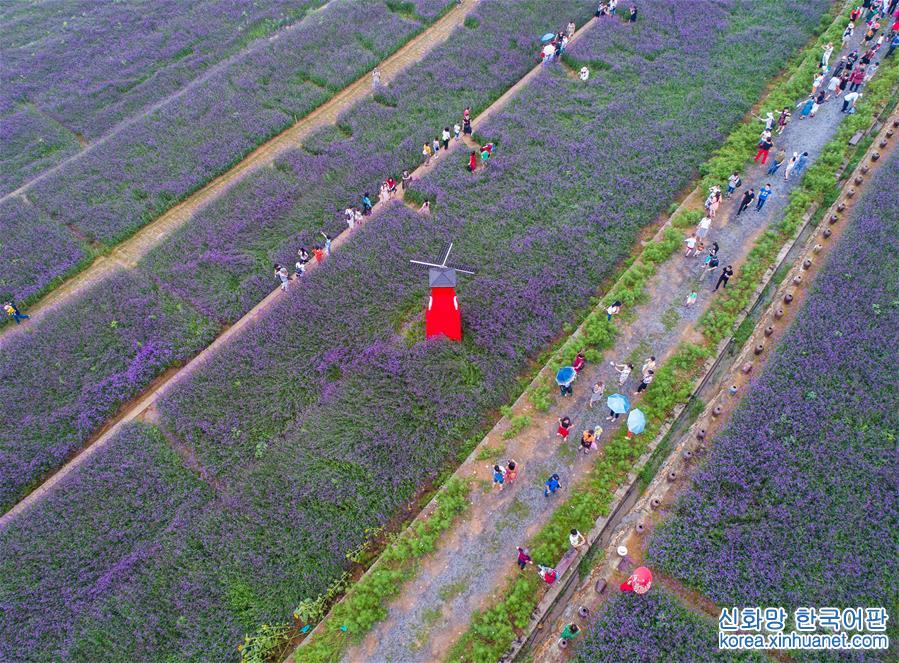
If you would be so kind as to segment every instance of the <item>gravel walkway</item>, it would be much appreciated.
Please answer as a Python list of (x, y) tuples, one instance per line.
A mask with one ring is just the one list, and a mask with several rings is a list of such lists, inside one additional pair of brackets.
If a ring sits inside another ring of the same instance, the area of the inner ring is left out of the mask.
[[(715, 283), (724, 265), (734, 264), (735, 280), (740, 278), (739, 263), (744, 259), (757, 235), (781, 216), (789, 195), (801, 177), (784, 182), (783, 167), (773, 176), (766, 175), (767, 167), (753, 166), (744, 174), (742, 186), (732, 200), (722, 202), (708, 239), (720, 243), (721, 269), (706, 277), (702, 259), (684, 258), (681, 252), (659, 268), (648, 288), (650, 300), (636, 309), (636, 318), (622, 328), (617, 345), (605, 354), (605, 362), (585, 368), (572, 398), (565, 402), (565, 409), (540, 418), (514, 440), (514, 449), (499, 452), (496, 460), (516, 459), (522, 469), (517, 483), (502, 492), (475, 489), (470, 513), (447, 535), (441, 547), (426, 559), (420, 572), (389, 607), (387, 619), (378, 624), (361, 643), (347, 652), (343, 661), (429, 662), (443, 659), (454, 642), (467, 628), (472, 611), (489, 605), (506, 584), (506, 578), (516, 572), (514, 547), (529, 540), (548, 520), (553, 508), (568, 496), (570, 487), (589, 467), (596, 455), (586, 457), (575, 450), (580, 430), (598, 425), (606, 429), (604, 439), (614, 427), (605, 420), (606, 408), (589, 411), (587, 385), (601, 379), (610, 385), (618, 383), (608, 361), (624, 361), (635, 355), (635, 373), (626, 386), (629, 395), (637, 388), (640, 363), (647, 355), (656, 355), (659, 365), (681, 340), (696, 332), (692, 326), (713, 299)], [(787, 153), (809, 151), (809, 167), (842, 121), (841, 100), (825, 102), (814, 119), (799, 120), (797, 116), (775, 143)], [(760, 212), (755, 211), (755, 203), (736, 218), (736, 200), (749, 186), (757, 190), (770, 181), (774, 192)], [(493, 458), (463, 465), (456, 474), (490, 480)], [(555, 436), (556, 417), (569, 415), (575, 424), (570, 442), (562, 445)], [(543, 496), (542, 481), (552, 472), (560, 474), (563, 491), (548, 499)], [(492, 448), (502, 447), (501, 430), (493, 429), (486, 439)], [(682, 306), (687, 295), (695, 287), (699, 299), (691, 309)], [(629, 396), (636, 406), (640, 398)], [(550, 564), (556, 560), (535, 560)]]

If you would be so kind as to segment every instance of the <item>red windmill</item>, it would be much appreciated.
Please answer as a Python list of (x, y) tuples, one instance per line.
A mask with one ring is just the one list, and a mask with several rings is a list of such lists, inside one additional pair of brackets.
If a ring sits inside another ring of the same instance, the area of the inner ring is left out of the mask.
[(429, 267), (429, 276), (430, 296), (425, 316), (426, 324), (426, 337), (430, 338), (443, 334), (455, 341), (461, 341), (462, 334), (460, 309), (455, 291), (457, 278), (456, 272), (474, 275), (474, 270), (447, 263), (453, 245), (451, 241), (441, 253), (436, 263), (429, 263), (410, 259), (412, 263)]

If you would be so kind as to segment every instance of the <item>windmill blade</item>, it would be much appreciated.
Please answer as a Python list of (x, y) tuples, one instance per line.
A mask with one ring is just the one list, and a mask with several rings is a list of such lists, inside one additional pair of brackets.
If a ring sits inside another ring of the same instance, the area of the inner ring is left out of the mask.
[(436, 261), (440, 266), (445, 266), (451, 251), (453, 247), (453, 242), (449, 242), (444, 246), (439, 255)]
[(410, 263), (426, 266), (432, 268), (442, 268), (443, 265), (427, 262), (410, 259)]
[(456, 270), (463, 273), (474, 275), (477, 273), (476, 270), (466, 266), (453, 263), (448, 263), (446, 266)]

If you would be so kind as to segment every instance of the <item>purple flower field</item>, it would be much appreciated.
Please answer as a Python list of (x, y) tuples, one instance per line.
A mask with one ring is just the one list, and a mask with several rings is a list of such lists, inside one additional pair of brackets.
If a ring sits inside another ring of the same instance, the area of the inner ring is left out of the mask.
[(870, 184), (843, 237), (821, 273), (790, 332), (750, 389), (726, 431), (715, 440), (708, 462), (652, 540), (649, 550), (653, 562), (723, 605), (838, 606), (895, 606), (897, 591), (896, 544), (899, 520), (896, 479), (899, 467), (895, 436), (899, 423), (896, 381), (899, 322), (895, 312), (898, 283), (893, 265), (899, 244), (899, 159), (895, 156)]
[[(239, 57), (175, 99), (123, 129), (118, 135), (34, 186), (29, 194), (37, 205), (56, 218), (72, 224), (102, 242), (112, 245), (236, 162), (254, 147), (294, 123), (386, 56), (422, 27), (420, 23), (388, 10), (382, 2), (338, 0), (269, 41), (259, 42)], [(339, 44), (341, 57), (335, 57), (333, 46)]]
[(175, 91), (236, 50), (290, 22), (302, 18), (306, 11), (321, 5), (324, 0), (275, 0), (262, 3), (247, 3), (230, 0), (202, 0), (192, 3), (164, 0), (146, 4), (71, 0), (64, 3), (6, 4), (0, 12), (0, 56), (5, 66), (0, 80), (9, 101), (29, 102), (92, 142), (116, 124)]
[[(81, 148), (75, 136), (56, 122), (50, 121), (31, 108), (14, 110), (8, 114), (0, 111), (0, 195), (14, 190), (30, 177), (53, 165), (65, 157), (78, 152)], [(0, 101), (0, 109), (4, 108), (8, 105)]]
[(161, 371), (198, 351), (214, 338), (217, 328), (191, 308), (124, 271), (105, 280), (84, 297), (28, 322), (28, 330), (4, 340), (0, 346), (0, 400), (4, 404), (0, 416), (0, 509), (7, 510), (49, 472), (60, 466), (128, 399), (140, 393)]
[[(823, 11), (828, 3), (655, 1), (639, 25), (678, 45), (664, 58), (629, 63), (627, 75), (596, 74), (585, 87), (558, 65), (547, 67), (507, 108), (477, 130), (499, 146), (487, 169), (474, 175), (464, 172), (464, 153), (439, 163), (417, 187), (435, 200), (432, 217), (421, 217), (398, 204), (356, 232), (346, 245), (228, 345), (219, 351), (160, 403), (163, 426), (219, 496), (192, 516), (190, 524), (170, 532), (134, 575), (102, 589), (70, 621), (67, 641), (54, 643), (35, 620), (3, 639), (41, 642), (27, 653), (34, 658), (231, 658), (242, 633), (264, 621), (283, 620), (300, 599), (322, 592), (345, 566), (345, 553), (365, 539), (365, 528), (383, 523), (460, 449), (462, 439), (479, 433), (491, 410), (509, 400), (518, 371), (588, 303), (601, 279), (613, 272), (639, 232), (695, 175), (697, 167), (759, 95), (762, 85), (818, 21), (809, 5)], [(254, 271), (290, 240), (289, 222), (309, 233), (322, 220), (280, 192), (295, 185), (296, 169), (278, 166), (267, 191), (258, 178), (246, 191), (264, 193), (254, 203), (265, 211), (254, 217), (250, 205), (238, 208), (250, 225), (277, 215), (271, 236), (235, 227), (225, 243), (213, 243), (215, 225), (203, 227), (211, 261), (265, 294), (273, 285), (267, 263), (257, 286)], [(407, 264), (410, 257), (429, 257), (449, 238), (458, 244), (453, 257), (480, 270), (459, 287), (466, 334), (463, 344), (423, 340), (421, 318), (427, 292), (425, 273)], [(379, 112), (390, 149), (414, 156), (419, 137), (382, 102)], [(239, 314), (248, 302), (233, 285), (226, 296), (198, 308)], [(619, 28), (608, 21), (585, 36), (584, 53), (594, 58), (604, 51), (605, 31)], [(21, 621), (16, 615), (51, 609), (46, 603), (32, 609), (33, 597), (17, 597), (5, 623)], [(320, 156), (345, 149), (336, 131), (319, 137)], [(410, 69), (409, 88), (422, 100), (414, 70), (429, 78), (441, 68), (436, 64)], [(434, 109), (459, 109), (466, 96), (445, 96)], [(745, 29), (764, 15), (778, 30)], [(524, 66), (528, 51), (514, 52), (513, 67)], [(49, 564), (69, 565), (63, 549)], [(39, 503), (30, 516), (40, 523), (45, 509)], [(338, 186), (333, 199), (347, 201), (348, 191)], [(173, 290), (190, 293), (186, 277)], [(502, 62), (491, 60), (489, 66), (502, 73)], [(497, 93), (487, 85), (482, 100)], [(502, 44), (500, 27), (490, 32)], [(50, 348), (44, 360), (61, 354)]]
[(0, 151), (3, 155), (0, 195), (14, 189), (36, 174), (80, 149), (76, 134), (92, 142), (121, 122), (162, 100), (253, 40), (264, 38), (282, 26), (302, 18), (305, 12), (324, 1), (287, 2), (283, 0), (251, 4), (226, 0), (202, 0), (193, 4), (167, 0), (143, 4), (76, 0), (63, 3), (8, 3), (0, 11), (0, 59), (4, 64), (0, 77), (5, 96), (0, 104)]
[[(44, 288), (54, 279), (75, 268), (87, 255), (83, 247), (69, 231), (44, 216), (33, 206), (18, 198), (11, 198), (0, 202), (0, 262), (3, 266), (0, 276), (0, 298), (22, 301)], [(27, 247), (26, 251), (20, 251), (20, 247)]]
[[(515, 2), (487, 0), (472, 13), (481, 29), (461, 28), (414, 67), (405, 72), (376, 99), (363, 101), (342, 115), (339, 128), (326, 128), (278, 163), (275, 170), (251, 175), (181, 228), (146, 259), (142, 267), (208, 315), (227, 322), (239, 318), (271, 290), (270, 267), (273, 262), (292, 264), (297, 247), (320, 241), (319, 230), (334, 234), (346, 228), (341, 212), (348, 205), (358, 205), (362, 191), (376, 192), (387, 172), (397, 175), (420, 164), (421, 143), (447, 125), (460, 120), (463, 106), (470, 105), (476, 114), (496, 99), (534, 65), (534, 34), (544, 32), (548, 23), (539, 10), (541, 3), (534, 0)], [(590, 14), (580, 1), (554, 3), (559, 15), (585, 20)], [(484, 31), (494, 36), (484, 41)]]
[[(70, 660), (71, 641), (81, 637), (78, 621), (89, 615), (95, 602), (137, 574), (157, 555), (164, 539), (184, 529), (193, 512), (209, 501), (212, 493), (183, 464), (157, 430), (141, 425), (130, 425), (84, 466), (68, 477), (28, 515), (0, 531), (0, 628), (0, 659), (7, 661), (37, 660), (39, 651), (67, 652), (60, 657)], [(98, 660), (96, 654), (83, 660)]]
[(621, 593), (609, 599), (596, 619), (575, 642), (573, 661), (580, 663), (617, 663), (621, 661), (648, 663), (664, 659), (676, 661), (764, 661), (766, 657), (754, 652), (723, 652), (718, 649), (717, 622), (699, 616), (683, 606), (677, 597), (660, 587), (655, 587), (646, 594)]

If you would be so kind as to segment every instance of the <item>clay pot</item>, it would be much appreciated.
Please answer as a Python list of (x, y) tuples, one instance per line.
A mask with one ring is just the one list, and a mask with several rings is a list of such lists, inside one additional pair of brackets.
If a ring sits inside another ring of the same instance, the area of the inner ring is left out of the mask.
[(741, 367), (741, 372), (744, 374), (748, 374), (752, 371), (753, 366), (752, 362), (745, 362)]
[(721, 415), (723, 411), (723, 408), (719, 405), (712, 410), (712, 415), (713, 417), (717, 417)]
[(567, 638), (560, 638), (558, 642), (558, 647), (563, 650), (567, 649), (569, 642)]
[(847, 192), (846, 194), (847, 198), (851, 198), (854, 197), (855, 193), (855, 189), (854, 188), (850, 188)]
[(895, 128), (899, 128), (899, 118), (893, 120), (893, 127)]
[(783, 317), (784, 313), (783, 309), (777, 309), (774, 313), (774, 318), (779, 319)]
[(867, 165), (863, 165), (860, 170), (862, 174), (868, 174), (868, 173), (870, 169)]
[(635, 526), (635, 530), (638, 535), (642, 535), (646, 530), (644, 523), (640, 522)]
[(650, 503), (650, 504), (653, 509), (658, 509), (661, 505), (661, 500), (657, 497), (653, 497)]
[(693, 455), (692, 451), (688, 449), (688, 450), (684, 451), (683, 455), (683, 459), (688, 462), (692, 459)]
[(837, 214), (832, 214), (829, 218), (829, 223), (832, 225), (838, 222), (840, 218)]
[(764, 349), (764, 344), (762, 343), (758, 343), (754, 348), (754, 353), (755, 355), (759, 355), (763, 353)]
[(774, 330), (773, 326), (770, 326), (770, 325), (766, 327), (764, 331), (764, 336), (769, 337), (773, 334)]
[(843, 212), (846, 208), (846, 203), (841, 201), (837, 206), (837, 211), (839, 212)]
[(802, 266), (804, 270), (808, 270), (811, 266), (812, 264), (812, 260), (810, 258), (806, 258), (803, 262)]
[(793, 300), (793, 294), (790, 292), (788, 292), (784, 295), (783, 300), (786, 304), (790, 304)]
[(590, 616), (590, 611), (586, 606), (582, 606), (578, 608), (578, 614), (581, 619), (586, 619)]
[(696, 434), (696, 438), (701, 441), (705, 439), (707, 434), (706, 430), (703, 428), (704, 429), (699, 429)]
[(825, 228), (822, 234), (825, 239), (831, 238), (832, 232), (829, 228)]
[(888, 145), (888, 141), (886, 139), (882, 139), (879, 143), (879, 147), (884, 148)]
[(813, 253), (818, 254), (823, 248), (824, 247), (820, 244), (816, 243), (813, 248)]
[(879, 160), (880, 156), (879, 152), (874, 152), (871, 156), (871, 161), (873, 162)]
[(861, 175), (859, 175), (854, 178), (854, 182), (856, 185), (860, 185), (863, 183), (864, 179)]
[(886, 132), (886, 137), (888, 138), (892, 138), (894, 134), (894, 130), (890, 129)]
[(607, 581), (604, 579), (598, 579), (594, 586), (594, 589), (597, 594), (603, 594), (607, 587)]
[(667, 476), (667, 480), (670, 482), (674, 482), (677, 478), (677, 473), (673, 470), (669, 472)]
[(796, 275), (798, 276), (795, 276), (792, 282), (793, 284), (797, 286), (801, 285), (801, 284), (803, 280), (801, 275)]

